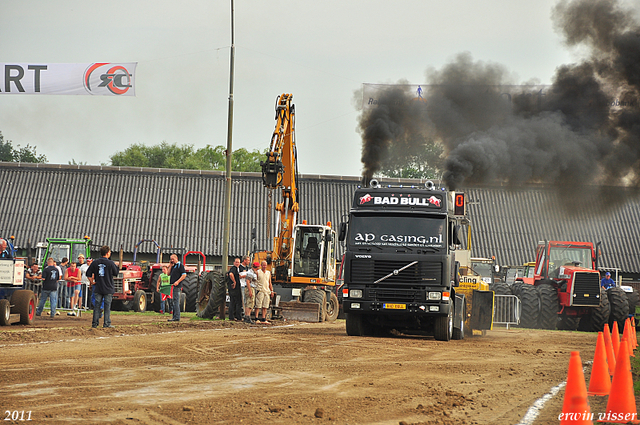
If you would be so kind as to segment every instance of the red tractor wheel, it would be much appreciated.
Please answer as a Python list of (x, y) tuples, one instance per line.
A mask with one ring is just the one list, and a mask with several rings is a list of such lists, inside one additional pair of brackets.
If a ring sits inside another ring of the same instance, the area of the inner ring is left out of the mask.
[(11, 297), (11, 303), (14, 306), (12, 310), (13, 313), (20, 314), (20, 323), (30, 325), (34, 322), (36, 298), (34, 293), (29, 290), (16, 290)]

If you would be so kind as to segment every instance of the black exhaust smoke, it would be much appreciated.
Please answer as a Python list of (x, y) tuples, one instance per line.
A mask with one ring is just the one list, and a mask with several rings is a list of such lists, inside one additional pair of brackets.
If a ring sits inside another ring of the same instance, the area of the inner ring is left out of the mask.
[(615, 0), (575, 0), (561, 2), (553, 9), (552, 18), (556, 29), (561, 32), (567, 45), (587, 47), (590, 56), (579, 63), (558, 66), (551, 86), (540, 91), (529, 89), (506, 95), (502, 88), (515, 84), (514, 78), (503, 65), (474, 61), (469, 53), (460, 54), (441, 70), (428, 70), (426, 74), (429, 89), (425, 91), (425, 102), (416, 102), (403, 90), (392, 87), (380, 94), (379, 106), (362, 113), (359, 125), (363, 141), (363, 179), (370, 179), (380, 168), (388, 152), (400, 141), (415, 140), (414, 134), (428, 134), (443, 145), (446, 156), (443, 179), (450, 190), (454, 190), (463, 184), (496, 183), (517, 186), (524, 183), (543, 183), (558, 188), (562, 199), (575, 200), (584, 195), (587, 187), (606, 187), (601, 196), (614, 202), (618, 197), (611, 187), (640, 187), (640, 26), (631, 18), (632, 13)]

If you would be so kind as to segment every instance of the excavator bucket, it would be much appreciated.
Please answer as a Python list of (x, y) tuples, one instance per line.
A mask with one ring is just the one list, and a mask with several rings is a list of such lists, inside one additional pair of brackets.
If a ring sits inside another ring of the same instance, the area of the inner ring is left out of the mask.
[(493, 322), (494, 302), (494, 295), (493, 291), (474, 290), (472, 297), (471, 328), (475, 330), (491, 330)]
[(303, 302), (299, 301), (283, 302), (278, 303), (281, 309), (282, 317), (287, 320), (301, 321), (306, 322), (320, 322), (324, 320), (324, 314), (321, 310), (321, 306), (319, 303), (311, 302)]

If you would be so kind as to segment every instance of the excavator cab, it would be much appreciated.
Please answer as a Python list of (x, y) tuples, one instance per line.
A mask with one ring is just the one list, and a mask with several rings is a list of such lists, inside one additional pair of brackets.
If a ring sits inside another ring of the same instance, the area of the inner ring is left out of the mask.
[(334, 280), (335, 276), (335, 233), (330, 226), (303, 225), (296, 226), (295, 231), (295, 241), (293, 259), (293, 276), (292, 282), (296, 278), (311, 278), (315, 280), (308, 283), (319, 283), (328, 280)]

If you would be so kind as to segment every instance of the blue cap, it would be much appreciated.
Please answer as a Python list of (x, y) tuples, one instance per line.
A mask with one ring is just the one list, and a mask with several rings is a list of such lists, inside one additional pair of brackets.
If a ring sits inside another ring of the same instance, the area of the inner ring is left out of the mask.
[(606, 272), (606, 276), (610, 276), (611, 275), (610, 272)]

